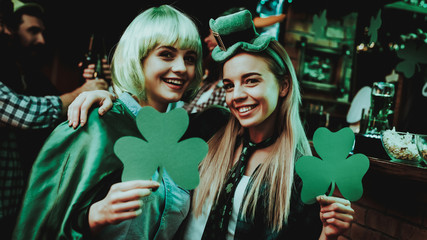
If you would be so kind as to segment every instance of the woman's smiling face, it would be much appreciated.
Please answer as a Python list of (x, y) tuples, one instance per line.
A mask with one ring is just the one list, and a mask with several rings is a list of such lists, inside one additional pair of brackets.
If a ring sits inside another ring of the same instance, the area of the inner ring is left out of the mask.
[(153, 49), (142, 62), (145, 75), (145, 85), (147, 97), (147, 103), (160, 111), (165, 111), (169, 103), (179, 101), (195, 76), (197, 55), (193, 50), (184, 50), (171, 46), (166, 46), (160, 45)]
[(279, 97), (285, 97), (288, 91), (287, 82), (284, 86), (280, 87), (276, 78), (269, 68), (263, 57), (246, 53), (240, 53), (233, 57), (224, 64), (223, 73), (223, 81), (226, 92), (226, 100), (231, 112), (239, 121), (242, 126), (246, 128), (269, 129), (274, 126), (275, 114), (274, 114), (278, 104)]

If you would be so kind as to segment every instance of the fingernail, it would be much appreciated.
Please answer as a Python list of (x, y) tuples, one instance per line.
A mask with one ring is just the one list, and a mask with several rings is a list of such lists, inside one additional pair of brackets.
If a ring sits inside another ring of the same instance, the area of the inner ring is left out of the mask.
[(102, 108), (99, 109), (99, 114), (102, 115), (105, 113), (105, 110)]
[(156, 192), (160, 186), (160, 185), (157, 181), (156, 184), (158, 186), (154, 186), (151, 190), (152, 192)]

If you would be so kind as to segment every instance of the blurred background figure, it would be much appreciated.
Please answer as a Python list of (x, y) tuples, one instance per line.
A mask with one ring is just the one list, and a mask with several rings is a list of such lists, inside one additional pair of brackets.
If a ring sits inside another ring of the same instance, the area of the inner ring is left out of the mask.
[[(17, 0), (13, 0), (14, 8), (11, 23), (11, 28), (13, 35), (13, 57), (18, 69), (18, 79), (11, 78), (6, 84), (19, 94), (29, 95), (33, 96), (60, 95), (60, 91), (55, 86), (45, 72), (45, 68), (49, 60), (49, 55), (46, 46), (47, 42), (45, 36), (46, 27), (45, 26), (45, 13), (43, 7), (37, 3), (29, 2), (24, 3)], [(20, 142), (21, 154), (25, 154), (24, 157), (30, 163), (37, 155), (44, 141), (56, 125), (47, 128), (21, 131), (18, 138)], [(82, 88), (77, 88), (69, 99), (63, 99), (62, 103), (65, 109), (79, 93), (86, 90), (107, 89), (108, 85), (103, 79), (96, 81), (87, 81), (83, 83)], [(29, 171), (31, 164), (27, 164), (28, 170)], [(64, 119), (60, 118), (57, 124)]]
[[(13, 0), (14, 6), (14, 10), (10, 25), (13, 35), (13, 42), (14, 60), (18, 66), (20, 77), (20, 81), (11, 81), (7, 84), (18, 92), (24, 94), (28, 94), (38, 96), (43, 96), (49, 94), (59, 94), (58, 90), (53, 84), (46, 71), (46, 66), (51, 59), (49, 59), (51, 56), (47, 49), (46, 31), (45, 22), (45, 13), (43, 7), (36, 3), (24, 3), (17, 0)], [(92, 82), (85, 88), (106, 89), (105, 82)]]
[(0, 7), (0, 112), (0, 223), (2, 227), (1, 233), (2, 239), (10, 239), (12, 233), (27, 180), (29, 170), (45, 139), (54, 127), (63, 120), (70, 104), (81, 92), (90, 90), (107, 89), (108, 84), (102, 79), (88, 81), (70, 92), (60, 93), (50, 81), (42, 72), (43, 55), (48, 55), (43, 52), (46, 42), (43, 34), (45, 29), (43, 19), (44, 12), (42, 6), (32, 3), (24, 3), (15, 1), (16, 6), (9, 0), (0, 0)]
[(253, 17), (254, 24), (260, 34), (267, 34), (272, 36), (279, 40), (280, 27), (280, 23), (283, 22), (286, 17), (283, 10), (284, 0), (259, 0), (256, 6), (256, 10), (251, 12)]
[(14, 1), (14, 21), (12, 26), (17, 35), (18, 40), (21, 47), (19, 50), (21, 54), (31, 60), (31, 57), (39, 57), (43, 52), (43, 48), (46, 43), (44, 35), (46, 29), (44, 23), (45, 22), (44, 15), (44, 11), (42, 7), (38, 4), (34, 3), (23, 3), (18, 1)]

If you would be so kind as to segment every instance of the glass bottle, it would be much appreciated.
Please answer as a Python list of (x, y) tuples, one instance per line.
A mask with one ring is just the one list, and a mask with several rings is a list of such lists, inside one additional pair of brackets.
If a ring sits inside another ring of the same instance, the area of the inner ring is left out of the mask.
[(374, 82), (373, 85), (371, 95), (371, 105), (369, 115), (369, 120), (367, 129), (367, 133), (372, 134), (381, 134), (381, 132), (385, 130), (390, 129), (389, 121), (388, 120), (388, 116), (393, 113), (391, 107), (393, 102), (393, 98), (395, 93), (395, 89), (393, 84), (384, 82)]
[(83, 76), (84, 69), (86, 69), (90, 64), (95, 63), (94, 51), (93, 47), (94, 43), (95, 34), (92, 34), (89, 40), (89, 44), (87, 52), (84, 55), (83, 59), (80, 63), (79, 65), (81, 72), (81, 81), (83, 84), (86, 80)]

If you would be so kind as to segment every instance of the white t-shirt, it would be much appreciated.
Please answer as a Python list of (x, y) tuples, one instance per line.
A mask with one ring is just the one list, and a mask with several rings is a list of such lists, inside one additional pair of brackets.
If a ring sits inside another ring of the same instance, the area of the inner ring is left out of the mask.
[[(211, 206), (204, 206), (203, 210), (201, 215), (197, 217), (194, 216), (193, 212), (190, 213), (189, 219), (184, 234), (184, 240), (196, 240), (201, 239), (206, 225), (207, 219), (211, 209)], [(226, 238), (228, 240), (234, 239), (234, 237), (237, 220), (238, 215), (243, 198), (245, 190), (250, 178), (249, 176), (243, 176), (238, 185), (235, 192), (233, 202), (233, 206), (231, 218), (230, 217), (228, 228), (228, 232)]]
[(242, 203), (245, 191), (250, 178), (249, 176), (243, 176), (238, 185), (235, 192), (233, 202), (232, 214), (229, 221), (228, 228), (228, 232), (226, 238), (228, 240), (233, 240), (234, 238), (238, 215), (239, 213), (240, 207)]

